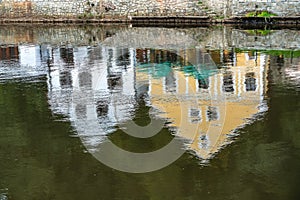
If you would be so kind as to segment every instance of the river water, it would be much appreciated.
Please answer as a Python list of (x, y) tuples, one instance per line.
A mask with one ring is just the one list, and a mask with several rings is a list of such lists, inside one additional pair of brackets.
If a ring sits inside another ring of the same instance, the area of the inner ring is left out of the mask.
[(300, 183), (300, 95), (300, 31), (291, 29), (273, 30), (250, 30), (225, 27), (187, 28), (136, 28), (121, 26), (2, 26), (0, 33), (0, 200), (15, 199), (73, 199), (194, 199), (300, 199), (299, 187)]

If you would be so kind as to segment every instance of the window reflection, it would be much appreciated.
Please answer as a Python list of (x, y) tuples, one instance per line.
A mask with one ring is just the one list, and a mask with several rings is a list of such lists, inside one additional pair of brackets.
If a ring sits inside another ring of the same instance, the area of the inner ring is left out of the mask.
[(207, 114), (207, 120), (210, 121), (214, 121), (218, 120), (219, 116), (218, 115), (217, 107), (209, 106), (208, 105)]
[(209, 139), (207, 135), (203, 134), (204, 135), (200, 135), (199, 140), (199, 148), (202, 149), (207, 149), (209, 146)]
[(228, 92), (233, 92), (234, 90), (234, 85), (232, 72), (226, 72), (223, 76), (223, 91)]
[(197, 123), (201, 122), (202, 118), (201, 120), (201, 110), (197, 108), (191, 108), (189, 111), (189, 115), (191, 123)]
[(97, 114), (98, 118), (101, 117), (103, 117), (107, 115), (108, 113), (108, 104), (109, 102), (102, 100), (101, 100), (97, 102), (96, 109)]
[(116, 51), (117, 55), (116, 64), (118, 66), (123, 66), (125, 68), (130, 65), (130, 56), (129, 49), (120, 49)]
[(78, 119), (82, 119), (86, 118), (86, 105), (78, 104), (77, 104), (75, 109), (76, 115)]
[(62, 88), (72, 88), (72, 76), (71, 71), (70, 71), (66, 69), (66, 70), (60, 72), (59, 76), (60, 84)]
[(121, 89), (122, 83), (122, 78), (120, 74), (109, 74), (107, 78), (108, 88), (110, 90)]
[(209, 88), (209, 79), (207, 78), (205, 79), (198, 79), (198, 88), (207, 89)]
[(89, 62), (92, 63), (99, 61), (102, 59), (103, 59), (102, 50), (102, 48), (98, 46), (96, 47), (92, 49), (94, 50), (89, 50), (88, 53)]
[(18, 46), (2, 46), (4, 47), (0, 47), (0, 60), (4, 60), (17, 59), (19, 58), (19, 53)]
[(110, 90), (121, 89), (122, 85), (122, 75), (118, 69), (113, 66), (113, 50), (111, 49), (108, 50), (107, 68), (107, 81), (108, 89)]
[(256, 89), (256, 79), (254, 78), (255, 76), (254, 72), (249, 72), (251, 73), (246, 73), (245, 77), (246, 91), (255, 91)]
[(41, 60), (44, 64), (45, 63), (49, 64), (53, 62), (52, 57), (53, 57), (52, 53), (52, 49), (45, 45), (41, 45), (40, 48)]
[(66, 64), (74, 65), (72, 64), (74, 64), (74, 59), (73, 48), (63, 47), (61, 48), (60, 49), (60, 55), (62, 59), (63, 59)]
[(79, 75), (79, 84), (80, 88), (92, 88), (92, 75), (88, 72), (81, 72)]
[(166, 91), (169, 92), (175, 92), (176, 90), (176, 79), (174, 75), (174, 73), (172, 70), (168, 75), (167, 77), (166, 75), (165, 81)]
[(284, 65), (284, 57), (282, 56), (277, 56), (276, 61), (278, 68), (279, 69), (283, 67)]

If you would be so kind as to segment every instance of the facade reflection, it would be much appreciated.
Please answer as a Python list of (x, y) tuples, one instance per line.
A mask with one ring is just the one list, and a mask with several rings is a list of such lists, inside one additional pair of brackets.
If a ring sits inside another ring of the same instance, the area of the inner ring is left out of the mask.
[[(227, 135), (245, 124), (247, 119), (258, 113), (262, 110), (267, 86), (267, 56), (251, 52), (237, 53), (230, 51), (215, 51), (208, 54), (200, 49), (172, 50), (138, 49), (127, 48), (119, 49), (101, 46), (88, 47), (84, 46), (72, 47), (73, 46), (55, 47), (44, 45), (21, 45), (1, 48), (1, 61), (14, 57), (21, 66), (29, 67), (33, 65), (44, 70), (48, 78), (48, 93), (50, 109), (55, 113), (64, 115), (71, 121), (72, 125), (85, 146), (91, 152), (96, 151), (107, 135), (116, 131), (121, 125), (133, 120), (140, 101), (145, 101), (146, 105), (155, 109), (153, 114), (168, 121), (168, 126), (175, 130), (176, 135), (190, 142), (190, 147), (200, 158), (209, 159), (221, 148), (230, 142)], [(225, 64), (219, 69), (214, 68), (216, 62), (219, 66), (226, 60)]]
[[(208, 73), (201, 76), (191, 69), (193, 63), (209, 63), (213, 65), (215, 60), (207, 61), (200, 56), (202, 51), (192, 50), (173, 51), (146, 49), (117, 49), (98, 46), (91, 50), (86, 47), (78, 47), (72, 51), (74, 60), (71, 68), (69, 60), (61, 58), (61, 49), (54, 49), (54, 61), (49, 74), (49, 101), (51, 108), (54, 112), (66, 115), (71, 121), (76, 131), (86, 147), (91, 152), (95, 151), (108, 134), (117, 130), (118, 126), (133, 118), (139, 102), (142, 98), (148, 106), (155, 108), (161, 114), (155, 113), (160, 117), (166, 119), (170, 122), (168, 126), (175, 128), (177, 135), (191, 142), (191, 148), (200, 158), (209, 159), (224, 145), (230, 142), (227, 137), (232, 131), (246, 123), (245, 120), (260, 112), (266, 90), (266, 59), (264, 55), (249, 56), (249, 53), (236, 53), (230, 54), (233, 59), (232, 66), (220, 69), (217, 73)], [(98, 60), (92, 60), (96, 57), (90, 56), (94, 50), (101, 54)], [(196, 102), (188, 97), (196, 97)], [(65, 81), (60, 81), (63, 75)]]
[[(49, 101), (51, 108), (54, 112), (62, 114), (68, 117), (76, 131), (89, 151), (93, 151), (108, 133), (115, 132), (117, 123), (131, 119), (131, 114), (134, 110), (135, 101), (134, 98), (135, 90), (134, 86), (135, 80), (134, 81), (133, 50), (125, 49), (104, 48), (100, 46), (91, 48), (85, 47), (78, 47), (68, 51), (73, 53), (73, 59), (61, 59), (61, 49), (54, 49), (54, 61), (49, 72)], [(66, 81), (60, 81), (63, 76)]]
[[(264, 97), (266, 93), (267, 79), (266, 55), (257, 55), (251, 58), (248, 53), (233, 53), (232, 57), (234, 58), (232, 65), (220, 70), (220, 73), (209, 76), (202, 79), (198, 79), (184, 71), (180, 70), (174, 70), (167, 75), (171, 77), (165, 77), (158, 79), (152, 76), (147, 76), (150, 87), (149, 93), (151, 106), (164, 111), (162, 117), (166, 118), (172, 122), (172, 126), (177, 127), (178, 133), (181, 137), (188, 139), (192, 142), (191, 147), (198, 156), (204, 159), (209, 159), (223, 146), (229, 143), (228, 134), (245, 124), (245, 120), (250, 118), (264, 109)], [(171, 79), (177, 89), (169, 93), (168, 79)], [(197, 95), (197, 103), (190, 101), (188, 97), (192, 95)], [(176, 95), (176, 101), (169, 101)]]

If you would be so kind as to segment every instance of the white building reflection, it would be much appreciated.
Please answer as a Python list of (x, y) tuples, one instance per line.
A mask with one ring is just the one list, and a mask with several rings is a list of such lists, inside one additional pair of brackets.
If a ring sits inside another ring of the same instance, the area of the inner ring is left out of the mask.
[(28, 80), (33, 79), (36, 77), (46, 75), (48, 70), (42, 63), (41, 54), (41, 50), (40, 45), (35, 45), (21, 44), (19, 45), (15, 44), (11, 44), (7, 45), (0, 45), (0, 80), (15, 79), (15, 78), (20, 79), (24, 79)]
[(134, 50), (124, 49), (103, 48), (99, 46), (91, 48), (85, 47), (53, 49), (53, 60), (50, 70), (49, 77), (49, 103), (52, 110), (56, 113), (62, 114), (68, 117), (79, 136), (89, 151), (92, 151), (104, 138), (102, 137), (116, 130), (116, 125), (132, 118), (132, 113), (134, 112), (135, 100), (134, 96), (135, 94), (134, 57)]
[(20, 61), (21, 66), (28, 66), (32, 67), (41, 66), (41, 57), (40, 46), (38, 45), (19, 45), (19, 49)]

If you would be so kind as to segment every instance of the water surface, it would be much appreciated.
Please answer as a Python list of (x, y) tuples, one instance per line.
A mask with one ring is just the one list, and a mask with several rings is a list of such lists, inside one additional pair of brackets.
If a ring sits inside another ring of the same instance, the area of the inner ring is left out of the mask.
[[(117, 27), (38, 27), (32, 31), (23, 27), (3, 27), (1, 34), (0, 83), (0, 159), (0, 199), (270, 199), (298, 199), (300, 158), (299, 115), (300, 60), (294, 43), (285, 49), (265, 46), (263, 50), (253, 50), (252, 36), (247, 31), (212, 28), (186, 29), (148, 29)], [(178, 147), (187, 150), (178, 160), (163, 169), (149, 173), (135, 174), (117, 171), (101, 163), (94, 157), (108, 139), (124, 150), (142, 153), (158, 150), (174, 139), (180, 142)], [(146, 139), (129, 136), (124, 128), (131, 120), (143, 127), (150, 122), (151, 117), (161, 121), (162, 125), (156, 135)], [(242, 49), (227, 45), (219, 47), (206, 37), (217, 39), (221, 36), (228, 40), (228, 32), (243, 34), (250, 39)], [(256, 35), (258, 41), (277, 36), (277, 31), (271, 31), (272, 36)], [(293, 30), (284, 30), (285, 35), (300, 34)], [(26, 34), (20, 37), (24, 29)]]

